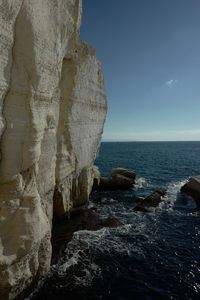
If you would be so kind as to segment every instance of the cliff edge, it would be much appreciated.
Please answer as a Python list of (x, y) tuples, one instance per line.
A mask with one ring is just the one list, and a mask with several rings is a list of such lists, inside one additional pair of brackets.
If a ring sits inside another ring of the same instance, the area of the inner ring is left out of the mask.
[(0, 151), (1, 155), (0, 160), (0, 299), (13, 299), (18, 295), (34, 280), (46, 273), (50, 266), (51, 254), (51, 233), (53, 216), (58, 218), (69, 214), (78, 207), (86, 204), (92, 187), (94, 173), (93, 164), (99, 149), (107, 107), (101, 64), (97, 60), (94, 49), (84, 42), (79, 40), (82, 6), (81, 0), (0, 0), (0, 108)]

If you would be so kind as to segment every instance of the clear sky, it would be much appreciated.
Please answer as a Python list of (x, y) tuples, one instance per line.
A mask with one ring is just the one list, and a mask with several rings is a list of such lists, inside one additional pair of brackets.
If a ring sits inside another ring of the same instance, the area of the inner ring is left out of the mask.
[(83, 0), (83, 14), (81, 32), (81, 38), (95, 47), (98, 59), (102, 62), (108, 105), (108, 112), (103, 135), (103, 140), (200, 140), (200, 0)]

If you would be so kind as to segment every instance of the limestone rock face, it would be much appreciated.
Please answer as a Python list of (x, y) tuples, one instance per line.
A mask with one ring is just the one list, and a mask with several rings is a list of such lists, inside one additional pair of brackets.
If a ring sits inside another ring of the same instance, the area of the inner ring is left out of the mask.
[(68, 214), (88, 201), (88, 196), (92, 188), (95, 171), (93, 164), (99, 149), (107, 107), (101, 66), (96, 57), (94, 48), (79, 40), (82, 7), (81, 0), (0, 0), (0, 131), (0, 260), (0, 299), (13, 299), (20, 293), (35, 279), (44, 274), (49, 268), (51, 256), (51, 238), (52, 216), (60, 217)]

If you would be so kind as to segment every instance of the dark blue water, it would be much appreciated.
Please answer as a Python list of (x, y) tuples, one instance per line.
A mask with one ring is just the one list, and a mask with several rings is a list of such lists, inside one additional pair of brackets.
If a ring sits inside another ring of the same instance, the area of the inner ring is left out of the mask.
[[(123, 167), (136, 171), (138, 176), (135, 187), (130, 191), (124, 191), (106, 192), (95, 194), (91, 197), (91, 206), (95, 206), (99, 214), (103, 216), (115, 216), (125, 225), (114, 229), (102, 229), (96, 232), (82, 231), (76, 232), (72, 240), (68, 245), (64, 256), (57, 265), (53, 266), (45, 279), (41, 281), (38, 287), (29, 299), (83, 299), (122, 300), (145, 299), (151, 300), (158, 299), (200, 299), (200, 214), (192, 199), (179, 193), (180, 188), (190, 176), (200, 176), (200, 142), (114, 142), (112, 143), (102, 143), (99, 157), (96, 162), (100, 169), (103, 176), (109, 176), (109, 172), (112, 168)], [(163, 187), (167, 189), (167, 193), (158, 209), (155, 213), (148, 213), (136, 212), (131, 209), (145, 196), (158, 187)]]
[(160, 186), (168, 184), (170, 182), (183, 180), (191, 176), (200, 175), (200, 142), (122, 142), (111, 142), (109, 143), (102, 143), (99, 157), (96, 161), (96, 163), (99, 167), (103, 176), (109, 176), (109, 171), (117, 166), (121, 166), (125, 168), (129, 168), (135, 170), (138, 175), (150, 181), (155, 186)]

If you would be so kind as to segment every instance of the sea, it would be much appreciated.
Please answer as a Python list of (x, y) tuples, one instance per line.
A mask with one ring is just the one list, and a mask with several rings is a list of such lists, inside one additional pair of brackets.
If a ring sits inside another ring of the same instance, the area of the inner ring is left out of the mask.
[[(200, 142), (103, 142), (100, 149), (99, 156), (95, 163), (100, 169), (102, 176), (109, 177), (109, 173), (112, 168), (121, 167), (136, 171), (137, 176), (136, 183), (131, 190), (95, 193), (91, 195), (89, 206), (95, 208), (102, 217), (115, 217), (124, 224), (116, 228), (104, 228), (97, 231), (90, 231), (84, 230), (75, 232), (71, 241), (68, 245), (63, 256), (57, 264), (52, 266), (46, 277), (41, 280), (36, 288), (27, 299), (88, 300), (162, 300), (166, 299), (189, 300), (200, 299), (200, 213), (192, 198), (180, 193), (181, 186), (192, 176), (200, 176)], [(145, 197), (158, 188), (166, 188), (166, 193), (156, 212), (148, 213), (133, 211), (134, 207)]]

